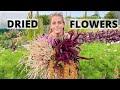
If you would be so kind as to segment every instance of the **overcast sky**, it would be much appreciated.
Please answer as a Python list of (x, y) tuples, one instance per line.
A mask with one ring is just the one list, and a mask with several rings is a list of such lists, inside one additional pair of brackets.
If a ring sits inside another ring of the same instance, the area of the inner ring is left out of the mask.
[[(6, 24), (4, 23), (6, 23), (6, 19), (26, 19), (28, 15), (29, 11), (0, 11), (0, 28), (4, 28)], [(40, 16), (41, 15), (45, 15), (43, 14), (47, 15), (51, 14), (53, 12), (62, 12), (65, 18), (66, 15), (66, 12), (67, 12), (67, 16), (71, 15), (73, 17), (79, 17), (84, 15), (84, 11), (43, 11), (39, 11)], [(104, 15), (109, 11), (99, 11), (100, 16), (103, 17), (104, 17)], [(87, 15), (90, 16), (94, 14), (94, 11), (88, 11)], [(35, 16), (36, 12), (37, 11), (33, 11), (33, 15)]]

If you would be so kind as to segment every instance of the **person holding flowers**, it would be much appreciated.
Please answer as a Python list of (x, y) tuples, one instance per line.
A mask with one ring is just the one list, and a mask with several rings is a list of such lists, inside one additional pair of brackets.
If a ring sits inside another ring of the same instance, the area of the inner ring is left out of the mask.
[(79, 61), (80, 59), (84, 59), (89, 60), (93, 58), (87, 58), (79, 56), (78, 55), (80, 51), (80, 47), (79, 49), (80, 43), (76, 41), (79, 37), (80, 33), (75, 33), (73, 30), (68, 32), (65, 32), (64, 27), (65, 27), (65, 23), (64, 18), (62, 14), (63, 13), (59, 13), (55, 12), (50, 15), (50, 24), (49, 31), (48, 35), (43, 35), (36, 38), (33, 42), (29, 51), (27, 63), (26, 61), (25, 66), (30, 68), (27, 74), (27, 78), (34, 79), (77, 79), (79, 74), (79, 65), (78, 67)]

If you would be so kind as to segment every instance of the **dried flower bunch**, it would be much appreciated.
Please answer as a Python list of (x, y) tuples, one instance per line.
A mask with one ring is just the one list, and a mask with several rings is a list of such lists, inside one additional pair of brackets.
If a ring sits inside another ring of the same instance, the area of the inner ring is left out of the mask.
[(79, 45), (81, 44), (77, 42), (77, 40), (80, 34), (77, 31), (77, 34), (73, 33), (75, 32), (73, 31), (68, 32), (68, 33), (70, 37), (63, 37), (63, 39), (56, 39), (52, 37), (48, 37), (47, 35), (41, 36), (40, 36), (35, 40), (33, 41), (31, 46), (29, 50), (28, 57), (28, 59), (26, 63), (25, 62), (25, 66), (29, 68), (29, 70), (27, 74), (27, 78), (30, 79), (70, 79), (77, 79), (79, 67), (77, 64), (78, 64), (80, 59), (90, 60), (94, 58), (87, 58), (79, 56), (78, 55), (80, 51)]
[(46, 79), (48, 78), (49, 64), (49, 63), (51, 59), (51, 53), (53, 50), (52, 46), (48, 41), (47, 37), (45, 36), (41, 36), (39, 37), (35, 40), (33, 41), (31, 46), (29, 50), (28, 60), (27, 61), (26, 66), (30, 68), (30, 70), (27, 75), (27, 78), (32, 79)]
[(77, 31), (77, 34), (74, 33), (74, 31), (71, 31), (67, 33), (71, 36), (68, 38), (63, 38), (62, 40), (58, 39), (54, 39), (56, 40), (54, 42), (56, 43), (52, 43), (55, 45), (53, 45), (55, 48), (55, 56), (54, 54), (55, 58), (55, 62), (54, 64), (52, 60), (50, 66), (50, 71), (53, 71), (51, 72), (50, 73), (50, 79), (56, 78), (59, 79), (63, 78), (64, 79), (69, 79), (69, 78), (73, 79), (77, 79), (78, 73), (79, 68), (78, 68), (77, 63), (77, 61), (78, 63), (80, 59), (90, 60), (94, 58), (87, 58), (79, 56), (78, 55), (80, 51), (80, 48), (78, 47), (80, 44), (81, 43), (77, 42), (77, 40), (80, 34)]

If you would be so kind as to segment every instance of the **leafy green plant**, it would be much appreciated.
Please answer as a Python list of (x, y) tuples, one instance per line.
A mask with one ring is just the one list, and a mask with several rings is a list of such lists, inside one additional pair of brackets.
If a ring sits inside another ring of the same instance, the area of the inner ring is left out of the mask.
[(118, 17), (116, 14), (111, 11), (107, 13), (104, 17), (106, 19), (117, 19)]
[(117, 66), (118, 70), (120, 70), (120, 64), (119, 66), (120, 59), (118, 58), (120, 54), (119, 48), (119, 44), (109, 44), (109, 45), (105, 43), (100, 43), (96, 42), (94, 43), (86, 43), (81, 46), (81, 50), (82, 50), (80, 54), (80, 55), (88, 57), (92, 57), (96, 60), (94, 61), (89, 62), (87, 61), (80, 61), (80, 77), (78, 78), (82, 78), (82, 74), (84, 74), (84, 78), (87, 79), (113, 79), (114, 77), (114, 70)]
[(19, 49), (13, 52), (12, 49), (2, 49), (1, 47), (0, 52), (1, 50), (0, 55), (0, 79), (20, 79), (24, 78), (25, 74), (25, 72), (21, 73), (20, 72), (19, 68), (17, 67), (15, 67), (19, 64), (19, 60), (23, 57), (24, 57), (25, 53), (26, 55), (26, 50), (25, 50), (21, 48), (17, 48)]

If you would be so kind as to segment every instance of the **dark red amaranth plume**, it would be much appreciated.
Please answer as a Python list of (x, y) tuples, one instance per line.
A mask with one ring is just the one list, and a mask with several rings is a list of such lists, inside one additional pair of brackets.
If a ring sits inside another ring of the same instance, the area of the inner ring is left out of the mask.
[(78, 47), (80, 44), (81, 43), (77, 42), (77, 39), (80, 37), (78, 36), (82, 34), (78, 33), (75, 35), (74, 31), (70, 31), (70, 32), (67, 33), (70, 35), (70, 38), (63, 38), (63, 40), (58, 40), (60, 39), (55, 40), (56, 47), (55, 45), (56, 54), (55, 58), (56, 62), (55, 67), (57, 67), (59, 62), (61, 62), (62, 61), (65, 65), (66, 63), (70, 64), (69, 60), (73, 60), (75, 62), (79, 62), (80, 59), (89, 60), (93, 59), (94, 58), (89, 58), (78, 56), (79, 52), (80, 52), (80, 48)]

